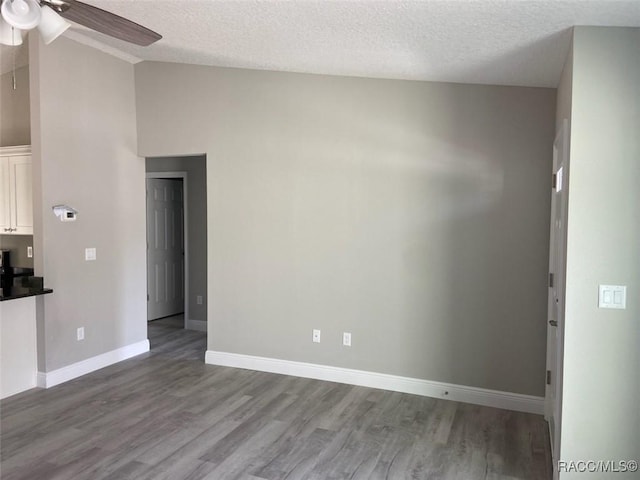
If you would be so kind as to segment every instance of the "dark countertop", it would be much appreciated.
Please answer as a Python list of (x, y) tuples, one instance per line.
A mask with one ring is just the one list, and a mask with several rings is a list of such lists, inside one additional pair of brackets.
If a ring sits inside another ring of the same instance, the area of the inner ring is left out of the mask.
[(17, 286), (13, 286), (6, 288), (0, 288), (0, 301), (5, 301), (32, 296), (47, 294), (53, 292), (53, 290), (48, 288), (29, 287)]
[(16, 272), (18, 275), (9, 275), (3, 276), (0, 291), (0, 301), (4, 301), (32, 296), (47, 294), (54, 291), (48, 288), (43, 288), (43, 277), (32, 276), (34, 270), (30, 269), (20, 269), (24, 271)]

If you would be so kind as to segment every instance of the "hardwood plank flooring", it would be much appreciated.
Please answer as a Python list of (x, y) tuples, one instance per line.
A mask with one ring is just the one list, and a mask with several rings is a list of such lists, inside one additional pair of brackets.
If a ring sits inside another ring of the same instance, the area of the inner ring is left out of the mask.
[(201, 480), (233, 480), (434, 479), (504, 479), (539, 480), (552, 478), (546, 422), (539, 416), (374, 389), (203, 364), (207, 334), (182, 329), (180, 319), (155, 320), (149, 326), (150, 352), (47, 390), (33, 389), (0, 402), (0, 479), (5, 480)]

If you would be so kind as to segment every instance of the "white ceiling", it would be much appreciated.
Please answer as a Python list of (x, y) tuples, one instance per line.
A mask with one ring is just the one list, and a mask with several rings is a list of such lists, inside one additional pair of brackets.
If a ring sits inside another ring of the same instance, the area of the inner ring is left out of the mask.
[[(570, 28), (575, 25), (626, 26), (640, 27), (640, 0), (290, 0), (88, 0), (91, 4), (138, 22), (162, 34), (164, 38), (150, 47), (138, 47), (74, 26), (67, 35), (79, 41), (99, 42), (104, 47), (117, 50), (133, 61), (137, 59), (270, 70), (384, 78), (509, 85), (556, 87), (570, 41)], [(3, 65), (7, 56), (2, 49)]]

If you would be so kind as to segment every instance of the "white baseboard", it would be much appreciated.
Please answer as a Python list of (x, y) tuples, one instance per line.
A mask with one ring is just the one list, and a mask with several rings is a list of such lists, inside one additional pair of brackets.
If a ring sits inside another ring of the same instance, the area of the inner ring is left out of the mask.
[(116, 363), (149, 351), (150, 347), (149, 340), (147, 339), (142, 341), (119, 348), (105, 353), (61, 368), (50, 372), (38, 372), (37, 377), (37, 387), (49, 388)]
[(542, 415), (544, 411), (544, 398), (540, 397), (439, 382), (372, 372), (269, 358), (207, 350), (204, 363), (215, 365), (233, 367), (335, 382), (413, 394), (479, 405)]
[(187, 329), (199, 331), (203, 332), (207, 332), (207, 322), (205, 321), (188, 319), (185, 323), (185, 328)]

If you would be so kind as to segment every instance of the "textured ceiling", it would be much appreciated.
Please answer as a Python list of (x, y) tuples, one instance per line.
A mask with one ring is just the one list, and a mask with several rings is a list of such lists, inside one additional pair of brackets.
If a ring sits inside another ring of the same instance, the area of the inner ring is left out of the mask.
[(367, 77), (510, 85), (556, 87), (570, 41), (570, 28), (575, 25), (640, 26), (640, 0), (429, 0), (415, 1), (393, 0), (302, 0), (292, 1), (270, 0), (88, 0), (91, 4), (129, 18), (162, 34), (164, 38), (149, 48), (138, 47), (74, 26), (67, 35), (79, 41), (95, 41), (126, 54), (125, 58), (259, 69)]

